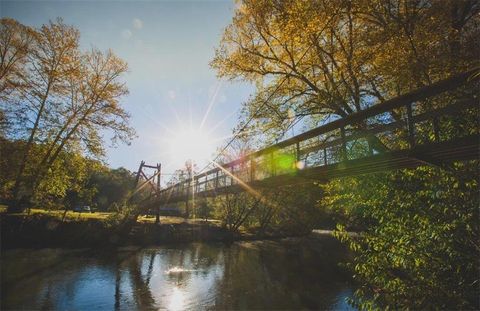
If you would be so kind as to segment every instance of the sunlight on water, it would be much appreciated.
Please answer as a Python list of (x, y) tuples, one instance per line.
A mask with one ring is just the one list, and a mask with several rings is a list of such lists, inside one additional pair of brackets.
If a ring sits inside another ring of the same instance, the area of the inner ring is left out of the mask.
[(183, 310), (184, 308), (184, 304), (185, 300), (183, 292), (177, 287), (174, 287), (171, 295), (171, 299), (169, 304), (168, 307), (169, 310)]
[(184, 269), (180, 267), (176, 266), (164, 272), (167, 274), (184, 273), (189, 272), (193, 272), (198, 270), (192, 269)]

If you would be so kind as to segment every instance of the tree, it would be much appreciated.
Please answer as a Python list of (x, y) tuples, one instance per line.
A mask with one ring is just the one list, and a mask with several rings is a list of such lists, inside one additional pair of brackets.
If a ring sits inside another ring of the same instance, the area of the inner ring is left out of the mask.
[(216, 200), (217, 207), (215, 211), (215, 216), (222, 220), (222, 224), (229, 230), (233, 232), (237, 232), (241, 226), (245, 223), (255, 210), (261, 201), (261, 198), (253, 196), (247, 192), (243, 192), (241, 193), (227, 194), (224, 196), (219, 196)]
[(22, 87), (22, 80), (26, 74), (27, 58), (31, 48), (34, 38), (34, 30), (21, 24), (14, 20), (9, 18), (1, 18), (0, 23), (0, 100), (4, 101), (11, 100), (10, 96), (18, 89)]
[[(86, 158), (79, 153), (63, 151), (59, 156), (58, 159), (43, 178), (38, 186), (38, 190), (32, 198), (32, 203), (39, 205), (45, 208), (57, 208), (63, 203), (64, 199), (68, 194), (75, 193), (79, 199), (74, 203), (78, 204), (80, 203), (89, 204), (91, 193), (97, 190), (87, 186), (87, 182), (93, 173), (103, 168), (101, 164)], [(45, 146), (36, 146), (33, 150), (37, 155), (42, 153), (35, 150), (42, 150)]]
[(202, 199), (204, 200), (199, 200), (199, 202), (197, 202), (197, 207), (196, 209), (197, 217), (204, 219), (206, 222), (211, 215), (213, 210), (213, 208), (211, 202), (208, 201), (210, 200)]
[(100, 132), (101, 130), (110, 129), (113, 133), (113, 139), (119, 139), (127, 143), (132, 136), (134, 131), (128, 126), (129, 115), (119, 106), (118, 100), (128, 92), (124, 84), (117, 79), (127, 71), (127, 65), (110, 51), (105, 54), (97, 50), (93, 50), (85, 55), (86, 66), (82, 72), (82, 80), (72, 79), (68, 81), (68, 86), (71, 93), (69, 97), (69, 105), (65, 107), (60, 116), (62, 126), (57, 128), (53, 140), (38, 166), (36, 177), (34, 181), (34, 190), (38, 181), (53, 164), (62, 150), (70, 144), (80, 145), (81, 149), (96, 157), (103, 155)]
[(97, 189), (96, 190), (91, 199), (91, 203), (97, 206), (99, 210), (107, 211), (113, 209), (113, 204), (115, 203), (119, 205), (126, 200), (131, 193), (135, 180), (134, 174), (133, 174), (128, 170), (124, 168), (112, 169), (103, 168), (93, 172), (86, 183), (86, 188), (89, 189)]
[[(44, 208), (55, 209), (61, 208), (62, 204), (66, 203), (67, 207), (71, 207), (75, 204), (83, 203), (88, 204), (92, 204), (91, 197), (98, 190), (89, 183), (91, 176), (107, 170), (99, 161), (88, 159), (78, 152), (66, 151), (62, 151), (57, 160), (44, 177), (38, 187), (39, 189), (32, 199), (33, 203)], [(0, 140), (0, 184), (2, 185), (0, 189), (0, 199), (8, 201), (11, 197), (11, 188), (14, 184), (16, 175), (25, 141), (20, 140), (14, 141), (5, 140)], [(39, 144), (34, 144), (32, 150), (31, 161), (39, 161), (38, 155), (42, 155), (46, 148), (46, 146)]]
[(0, 136), (0, 198), (6, 201), (11, 199), (11, 189), (15, 181), (19, 159), (21, 156), (20, 150), (23, 148), (24, 142), (20, 141), (11, 141), (4, 138)]
[[(80, 33), (73, 27), (65, 24), (59, 19), (36, 29), (28, 28), (10, 20), (2, 20), (2, 25), (15, 25), (19, 38), (32, 38), (27, 47), (22, 49), (25, 55), (16, 62), (17, 66), (7, 67), (2, 82), (7, 81), (7, 77), (13, 76), (21, 82), (15, 84), (8, 82), (15, 91), (2, 91), (2, 111), (1, 118), (6, 119), (11, 128), (11, 136), (26, 141), (13, 188), (13, 209), (17, 209), (22, 197), (32, 198), (65, 149), (70, 152), (79, 152), (94, 158), (101, 158), (104, 154), (102, 138), (100, 132), (106, 130), (111, 131), (113, 144), (119, 141), (128, 143), (134, 136), (134, 131), (129, 125), (129, 116), (119, 104), (120, 99), (129, 92), (120, 78), (127, 70), (127, 64), (110, 51), (104, 52), (95, 49), (85, 52), (80, 51), (78, 45)], [(0, 37), (9, 37), (12, 27), (2, 26)], [(35, 154), (34, 160), (32, 149), (35, 144), (43, 145), (41, 154)], [(6, 51), (16, 51), (6, 46)], [(8, 97), (9, 93), (16, 95)]]
[(79, 32), (70, 27), (67, 27), (59, 22), (58, 25), (52, 23), (43, 26), (40, 30), (35, 32), (33, 44), (27, 56), (28, 62), (27, 66), (28, 70), (22, 77), (22, 83), (25, 87), (19, 90), (18, 107), (15, 106), (14, 113), (22, 116), (19, 123), (16, 134), (20, 134), (20, 129), (25, 127), (24, 121), (32, 124), (26, 133), (22, 133), (27, 137), (27, 141), (19, 167), (16, 180), (13, 189), (13, 197), (16, 199), (24, 181), (23, 176), (35, 139), (39, 136), (45, 135), (47, 131), (41, 132), (46, 127), (40, 122), (50, 116), (44, 116), (55, 110), (56, 102), (55, 97), (61, 94), (61, 81), (68, 73), (72, 69), (69, 65), (71, 59), (75, 58), (76, 51), (78, 47), (78, 42)]
[[(315, 185), (309, 184), (305, 185), (299, 185), (283, 187), (271, 193), (266, 193), (268, 200), (276, 203), (264, 206), (262, 210), (271, 211), (265, 215), (270, 215), (270, 219), (267, 218), (267, 225), (273, 229), (285, 234), (307, 234), (319, 224), (319, 220), (320, 210), (315, 205), (322, 194)], [(266, 226), (260, 222), (262, 226), (261, 229), (266, 229)]]
[[(354, 261), (350, 266), (361, 285), (356, 294), (354, 302), (362, 309), (383, 309), (387, 307), (405, 309), (479, 309), (478, 299), (480, 270), (478, 264), (480, 249), (478, 245), (479, 235), (479, 190), (478, 160), (474, 163), (458, 163), (452, 171), (445, 171), (439, 168), (423, 167), (413, 170), (399, 170), (392, 174), (386, 173), (336, 180), (324, 186), (325, 194), (322, 205), (340, 215), (338, 237), (349, 244), (355, 255)], [(349, 237), (344, 230), (352, 227), (363, 230), (359, 238)]]
[[(226, 28), (220, 45), (211, 64), (220, 77), (245, 80), (256, 84), (256, 93), (244, 104), (242, 128), (249, 122), (245, 131), (260, 135), (267, 142), (273, 141), (301, 119), (307, 128), (334, 118), (345, 117), (360, 110), (458, 73), (478, 68), (480, 5), (478, 1), (399, 0), (349, 1), (320, 0), (310, 1), (243, 0), (238, 3), (232, 23)], [(362, 284), (353, 301), (362, 309), (382, 308), (441, 309), (478, 309), (479, 275), (477, 260), (479, 256), (478, 239), (478, 162), (456, 164), (450, 172), (430, 167), (334, 180), (322, 187), (325, 194), (320, 207), (336, 212), (339, 226), (338, 236), (348, 243), (355, 254), (353, 274)], [(457, 137), (454, 132), (478, 133), (478, 109), (456, 118), (444, 120), (445, 139)], [(444, 106), (452, 101), (478, 97), (478, 86), (471, 85), (456, 92), (421, 103), (420, 110)], [(349, 238), (342, 229), (347, 227), (366, 231), (358, 240)], [(392, 133), (394, 143), (403, 144), (401, 133)], [(426, 128), (419, 126), (419, 133), (428, 134)], [(392, 111), (391, 118), (399, 119), (398, 112)], [(381, 143), (382, 137), (373, 137)]]
[(300, 119), (305, 119), (305, 125), (321, 123), (331, 117), (344, 117), (371, 105), (467, 69), (478, 62), (479, 44), (475, 38), (479, 36), (478, 17), (479, 4), (475, 1), (345, 1), (324, 0), (308, 1), (258, 1), (246, 0), (238, 3), (232, 23), (226, 28), (220, 45), (211, 64), (220, 77), (245, 80), (256, 83), (257, 89), (253, 97), (246, 103), (243, 111), (245, 120), (252, 118), (255, 122), (251, 126), (258, 134), (267, 133), (266, 140), (272, 141)]

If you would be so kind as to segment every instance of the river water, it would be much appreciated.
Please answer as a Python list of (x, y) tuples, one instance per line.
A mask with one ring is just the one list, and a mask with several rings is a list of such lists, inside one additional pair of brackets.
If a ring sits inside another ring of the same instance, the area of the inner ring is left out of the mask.
[(3, 251), (1, 261), (1, 309), (88, 310), (123, 310), (154, 309), (180, 310), (271, 309), (297, 309), (352, 310), (344, 300), (352, 294), (354, 288), (347, 273), (336, 264), (345, 258), (345, 251), (330, 242), (288, 239), (280, 241), (239, 242), (227, 245), (223, 244), (197, 243), (149, 248), (128, 248), (106, 251), (52, 249)]

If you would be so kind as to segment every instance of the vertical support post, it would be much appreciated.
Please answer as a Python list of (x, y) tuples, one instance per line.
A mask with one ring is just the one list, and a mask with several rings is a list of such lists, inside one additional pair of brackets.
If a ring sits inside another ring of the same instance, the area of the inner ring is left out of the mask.
[(408, 134), (408, 138), (411, 149), (412, 148), (415, 146), (415, 141), (414, 126), (412, 108), (412, 103), (409, 103), (407, 106), (407, 116)]
[[(157, 194), (161, 193), (160, 192), (161, 174), (161, 164), (157, 163)], [(158, 224), (160, 223), (160, 206), (157, 202), (156, 211), (156, 216), (155, 223)]]
[(161, 184), (161, 165), (159, 162), (157, 165), (157, 173), (158, 171), (157, 178), (157, 188), (159, 191), (161, 187), (160, 182)]
[(193, 217), (196, 217), (195, 197), (195, 196), (199, 189), (198, 190), (199, 184), (199, 179), (194, 177), (193, 172), (193, 167), (192, 165), (191, 180), (193, 184), (192, 191), (192, 198), (191, 203), (192, 201), (191, 207), (192, 205), (192, 209), (191, 213)]
[(141, 172), (142, 172), (143, 167), (145, 163), (143, 160), (142, 160), (140, 164), (139, 168), (136, 175), (136, 179), (134, 187), (136, 187), (138, 184)]
[(326, 148), (323, 149), (324, 159), (324, 165), (327, 165), (328, 164), (327, 157), (327, 153)]
[(219, 169), (217, 169), (215, 175), (215, 180), (214, 187), (216, 191), (218, 189), (219, 181)]
[(188, 165), (187, 168), (187, 174), (184, 181), (182, 183), (182, 194), (186, 195), (185, 196), (185, 212), (184, 217), (186, 220), (189, 216), (190, 211), (189, 202), (190, 183), (189, 178), (189, 174)]
[(343, 161), (347, 161), (348, 160), (346, 144), (346, 138), (345, 129), (343, 125), (340, 129), (341, 131), (342, 149), (342, 159)]
[(187, 181), (183, 183), (186, 183), (186, 193), (185, 200), (186, 206), (185, 217), (184, 217), (185, 219), (189, 218), (190, 210), (189, 199), (190, 193), (190, 189), (191, 183), (190, 179), (187, 179)]

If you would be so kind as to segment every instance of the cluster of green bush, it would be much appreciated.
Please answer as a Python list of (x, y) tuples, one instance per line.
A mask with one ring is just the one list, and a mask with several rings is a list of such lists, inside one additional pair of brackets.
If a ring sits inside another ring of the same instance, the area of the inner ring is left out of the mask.
[[(99, 211), (116, 211), (130, 195), (135, 185), (135, 175), (125, 168), (112, 169), (106, 166), (99, 161), (88, 158), (76, 152), (62, 151), (55, 163), (38, 185), (38, 189), (28, 203), (28, 207), (39, 207), (50, 210), (65, 209), (72, 209), (78, 206), (88, 205), (93, 209)], [(25, 142), (20, 140), (0, 139), (0, 200), (9, 203), (12, 199), (12, 191), (20, 162)], [(32, 161), (36, 161), (36, 157), (41, 155), (45, 146), (36, 143), (33, 147)]]
[(332, 217), (315, 206), (315, 202), (321, 197), (316, 185), (307, 185), (302, 187), (295, 187), (295, 191), (290, 187), (285, 187), (281, 189), (257, 190), (221, 195), (211, 198), (196, 199), (192, 217), (203, 218), (212, 218), (221, 221), (222, 226), (233, 232), (248, 231), (260, 235), (270, 235), (274, 234), (287, 235), (300, 235), (309, 233), (313, 228), (321, 224), (326, 227), (334, 228)]
[[(361, 309), (405, 309), (424, 310), (429, 309), (458, 310), (479, 309), (480, 276), (479, 257), (480, 259), (479, 212), (479, 161), (456, 163), (450, 171), (432, 167), (422, 167), (412, 170), (403, 170), (335, 180), (323, 186), (325, 196), (320, 203), (323, 208), (331, 210), (337, 217), (337, 237), (348, 244), (355, 255), (354, 260), (350, 267), (360, 284), (353, 303)], [(355, 228), (363, 232), (359, 238), (349, 237), (346, 233), (347, 228)]]

